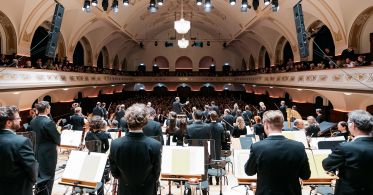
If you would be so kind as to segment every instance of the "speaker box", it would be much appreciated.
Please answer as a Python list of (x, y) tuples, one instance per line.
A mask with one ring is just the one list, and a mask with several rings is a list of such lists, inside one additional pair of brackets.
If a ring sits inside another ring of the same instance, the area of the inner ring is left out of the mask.
[(301, 58), (308, 57), (309, 55), (308, 48), (308, 44), (307, 33), (305, 29), (304, 20), (303, 16), (302, 5), (299, 3), (293, 7), (293, 8), (295, 23), (297, 36), (298, 44), (299, 49)]
[(49, 39), (47, 46), (46, 52), (45, 54), (47, 57), (54, 58), (57, 46), (58, 38), (62, 22), (62, 20), (64, 12), (64, 7), (60, 4), (56, 4), (54, 13), (52, 21), (50, 38)]

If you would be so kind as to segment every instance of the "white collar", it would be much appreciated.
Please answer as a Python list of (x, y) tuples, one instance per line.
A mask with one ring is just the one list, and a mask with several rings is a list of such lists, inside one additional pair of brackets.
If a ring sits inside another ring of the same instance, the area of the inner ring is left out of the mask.
[(372, 137), (369, 135), (360, 135), (356, 136), (351, 140), (354, 141), (359, 138), (366, 137)]
[(278, 136), (283, 134), (281, 133), (271, 133), (267, 136), (269, 137), (270, 136)]

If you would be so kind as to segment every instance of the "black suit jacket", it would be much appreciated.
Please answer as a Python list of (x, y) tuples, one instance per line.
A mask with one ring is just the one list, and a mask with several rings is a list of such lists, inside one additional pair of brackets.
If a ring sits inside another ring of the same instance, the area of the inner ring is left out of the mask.
[(211, 139), (211, 126), (207, 125), (209, 124), (204, 123), (201, 121), (195, 121), (195, 122), (187, 126), (188, 135), (187, 136), (188, 139)]
[(56, 124), (48, 117), (42, 116), (36, 116), (31, 122), (30, 126), (31, 130), (36, 132), (36, 146), (35, 155), (39, 165), (38, 182), (47, 180), (51, 180), (54, 178), (57, 161), (57, 147), (60, 143), (60, 135), (56, 128)]
[(72, 130), (81, 130), (79, 131), (83, 130), (84, 124), (84, 117), (77, 114), (73, 114), (75, 115), (70, 116), (69, 124), (73, 125), (72, 126)]
[(308, 159), (303, 144), (299, 142), (288, 139), (280, 135), (278, 136), (270, 136), (264, 140), (256, 143), (251, 146), (250, 156), (248, 161), (245, 166), (245, 170), (246, 174), (251, 175), (257, 174), (257, 188), (256, 195), (301, 195), (301, 188), (299, 178), (304, 179), (308, 179), (311, 173), (310, 171)]
[(156, 195), (156, 185), (160, 175), (161, 163), (161, 144), (157, 141), (144, 135), (143, 133), (133, 133), (129, 132), (125, 136), (112, 141), (110, 152), (110, 166), (111, 172), (114, 177), (119, 179), (118, 195)]
[(143, 131), (144, 135), (149, 136), (160, 136), (162, 146), (164, 144), (164, 140), (162, 134), (162, 129), (159, 122), (157, 122), (153, 120), (148, 120), (147, 124), (143, 127)]
[(372, 183), (373, 179), (373, 137), (362, 137), (355, 140), (351, 142), (346, 142), (342, 143), (337, 147), (333, 151), (327, 158), (323, 160), (323, 166), (326, 171), (332, 171), (339, 170), (338, 174), (339, 178), (337, 181), (335, 191), (335, 195), (369, 195), (373, 194), (373, 187)]
[(177, 112), (175, 113), (179, 114), (183, 112), (182, 107), (186, 104), (183, 104), (179, 102), (175, 101), (174, 103), (173, 101), (172, 107), (172, 111)]
[(32, 195), (33, 193), (32, 189), (37, 177), (38, 164), (35, 159), (34, 154), (32, 147), (31, 141), (27, 138), (15, 134), (15, 133), (5, 130), (0, 130), (0, 187), (1, 191), (0, 194), (5, 195)]
[(213, 122), (212, 122), (209, 124), (211, 128), (211, 139), (214, 139), (215, 141), (215, 154), (216, 160), (220, 160), (221, 155), (222, 143), (222, 138), (224, 130), (224, 128), (221, 123)]

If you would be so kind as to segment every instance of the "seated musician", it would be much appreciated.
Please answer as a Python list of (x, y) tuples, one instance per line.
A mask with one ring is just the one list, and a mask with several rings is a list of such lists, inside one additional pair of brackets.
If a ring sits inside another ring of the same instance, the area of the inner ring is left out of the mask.
[(311, 173), (305, 149), (302, 143), (288, 139), (283, 136), (281, 131), (283, 127), (284, 118), (281, 111), (275, 111), (271, 110), (264, 113), (263, 116), (264, 129), (269, 138), (253, 144), (250, 151), (250, 156), (245, 166), (245, 170), (246, 174), (251, 176), (257, 174), (257, 188), (256, 195), (274, 194), (293, 195), (302, 195), (299, 179), (307, 179), (310, 177)]
[(373, 119), (372, 115), (365, 111), (361, 110), (355, 110), (348, 114), (348, 125), (351, 133), (354, 137), (351, 142), (345, 142), (336, 147), (333, 151), (322, 163), (325, 170), (329, 172), (333, 172), (338, 170), (338, 176), (339, 178), (336, 183), (335, 191), (335, 195), (369, 195), (373, 194), (373, 187), (372, 183), (373, 179), (373, 171), (372, 167), (373, 161), (373, 139), (371, 135), (373, 127)]

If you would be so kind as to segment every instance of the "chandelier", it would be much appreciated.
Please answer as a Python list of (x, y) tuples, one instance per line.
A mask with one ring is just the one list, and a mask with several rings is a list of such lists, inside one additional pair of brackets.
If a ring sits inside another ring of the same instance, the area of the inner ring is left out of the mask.
[(183, 37), (182, 39), (178, 40), (178, 46), (181, 48), (187, 48), (189, 45), (189, 40), (187, 40)]
[(190, 21), (185, 20), (183, 17), (183, 0), (181, 0), (181, 19), (174, 22), (174, 29), (175, 29), (177, 33), (181, 34), (185, 34), (190, 30), (191, 26)]

